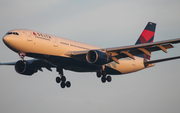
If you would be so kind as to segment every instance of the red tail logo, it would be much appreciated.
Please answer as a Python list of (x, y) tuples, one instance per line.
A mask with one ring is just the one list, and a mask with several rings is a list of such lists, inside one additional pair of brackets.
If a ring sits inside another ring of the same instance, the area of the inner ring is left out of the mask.
[[(136, 46), (138, 44), (149, 43), (153, 42), (154, 38), (155, 31), (156, 25), (155, 23), (149, 22), (143, 31), (136, 43)], [(145, 54), (140, 54), (142, 55), (138, 55), (138, 56), (143, 58), (151, 60), (150, 59), (150, 57)]]

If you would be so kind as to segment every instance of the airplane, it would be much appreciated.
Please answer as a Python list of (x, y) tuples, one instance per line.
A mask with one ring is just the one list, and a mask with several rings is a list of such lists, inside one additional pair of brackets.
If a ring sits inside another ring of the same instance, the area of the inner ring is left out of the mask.
[[(21, 29), (12, 30), (6, 33), (7, 34), (3, 37), (3, 41), (6, 46), (15, 52), (20, 56), (21, 60), (14, 62), (4, 63), (0, 63), (0, 65), (11, 65), (15, 66), (16, 72), (23, 75), (30, 76), (39, 71), (43, 71), (42, 68), (46, 68), (47, 70), (52, 71), (51, 67), (56, 69), (60, 76), (56, 77), (56, 82), (60, 84), (61, 88), (67, 88), (71, 87), (71, 82), (66, 80), (66, 77), (64, 76), (63, 69), (78, 72), (95, 72), (98, 78), (101, 78), (102, 83), (108, 82), (112, 81), (111, 75), (120, 75), (137, 71), (150, 67), (155, 66), (155, 63), (176, 59), (180, 58), (180, 56), (161, 59), (155, 60), (150, 60), (151, 56), (151, 52), (162, 50), (163, 52), (167, 53), (167, 49), (173, 48), (173, 44), (180, 43), (180, 38), (168, 40), (153, 42), (156, 28), (156, 23), (148, 22), (148, 23), (135, 44), (136, 45), (122, 46), (118, 47), (106, 48), (94, 46), (63, 38), (58, 37), (51, 35), (31, 30)], [(30, 60), (24, 60), (25, 56), (34, 58)]]

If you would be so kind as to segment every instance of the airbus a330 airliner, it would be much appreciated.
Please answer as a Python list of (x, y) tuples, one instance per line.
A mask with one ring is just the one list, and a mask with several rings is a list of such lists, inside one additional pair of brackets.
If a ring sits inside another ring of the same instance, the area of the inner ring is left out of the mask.
[[(71, 84), (66, 78), (63, 73), (63, 69), (78, 72), (96, 72), (97, 77), (101, 78), (102, 83), (111, 82), (112, 79), (110, 75), (119, 75), (133, 72), (148, 68), (154, 66), (154, 63), (180, 58), (180, 56), (150, 61), (151, 53), (152, 52), (161, 50), (167, 54), (167, 49), (173, 48), (173, 44), (180, 43), (180, 38), (156, 42), (153, 42), (155, 32), (156, 24), (150, 21), (145, 28), (137, 41), (134, 45), (117, 47), (109, 48), (103, 48), (90, 45), (58, 37), (38, 32), (30, 30), (26, 30), (22, 29), (14, 30), (9, 31), (3, 38), (3, 41), (6, 45), (8, 47), (15, 52), (23, 59), (16, 62), (4, 63), (0, 63), (0, 65), (14, 65), (17, 73), (25, 75), (30, 76), (39, 71), (42, 71), (42, 67), (52, 71), (51, 68), (56, 68), (60, 76), (56, 78), (56, 82), (59, 83), (62, 88), (70, 88)], [(24, 60), (25, 55), (26, 56), (35, 58), (31, 60)]]

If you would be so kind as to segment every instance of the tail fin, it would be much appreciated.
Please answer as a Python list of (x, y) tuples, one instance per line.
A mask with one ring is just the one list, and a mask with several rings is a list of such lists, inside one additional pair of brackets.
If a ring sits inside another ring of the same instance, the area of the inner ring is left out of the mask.
[[(156, 23), (148, 22), (148, 23), (142, 33), (139, 38), (135, 44), (136, 46), (138, 44), (149, 43), (153, 42), (154, 38), (155, 31), (156, 25)], [(150, 57), (145, 54), (142, 54), (137, 56), (150, 60)]]

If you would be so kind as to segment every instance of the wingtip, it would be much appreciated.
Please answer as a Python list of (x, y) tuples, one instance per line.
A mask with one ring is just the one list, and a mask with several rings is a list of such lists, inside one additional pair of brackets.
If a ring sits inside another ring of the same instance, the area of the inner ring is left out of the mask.
[(157, 24), (155, 22), (149, 21), (148, 24)]

